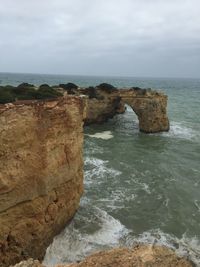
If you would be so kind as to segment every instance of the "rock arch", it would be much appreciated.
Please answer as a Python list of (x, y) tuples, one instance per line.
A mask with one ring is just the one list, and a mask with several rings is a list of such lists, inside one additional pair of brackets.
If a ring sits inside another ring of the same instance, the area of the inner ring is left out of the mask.
[(124, 104), (128, 104), (133, 110), (136, 114), (138, 118), (140, 131), (147, 133), (154, 133), (158, 132), (167, 131), (169, 130), (169, 121), (167, 115), (167, 96), (161, 93), (151, 91), (149, 92), (145, 91), (142, 95), (140, 91), (130, 90), (121, 90), (120, 93), (121, 100)]
[(117, 114), (125, 112), (125, 104), (129, 105), (137, 115), (139, 123), (139, 131), (147, 133), (153, 133), (167, 131), (169, 130), (169, 122), (167, 114), (167, 101), (168, 97), (164, 94), (160, 92), (154, 91), (150, 89), (141, 89), (136, 87), (129, 89), (117, 89), (107, 90), (110, 88), (104, 89), (100, 89), (97, 87), (93, 89), (96, 91), (92, 96), (89, 93), (89, 89), (81, 88), (78, 90), (78, 94), (88, 95), (88, 99), (86, 101), (86, 112), (85, 123), (86, 125), (96, 123), (103, 123)]

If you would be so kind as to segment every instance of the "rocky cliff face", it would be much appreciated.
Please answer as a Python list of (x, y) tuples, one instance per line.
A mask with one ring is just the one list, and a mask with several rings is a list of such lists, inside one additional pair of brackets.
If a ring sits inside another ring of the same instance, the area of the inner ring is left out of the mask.
[(88, 99), (87, 104), (86, 112), (85, 125), (87, 125), (97, 123), (101, 123), (105, 122), (109, 119), (114, 117), (116, 114), (123, 113), (125, 110), (124, 104), (121, 104), (121, 100), (120, 97), (116, 96), (117, 97), (110, 97), (108, 96), (103, 99), (104, 100), (92, 99)]
[(67, 223), (71, 219), (78, 208), (80, 197), (83, 191), (83, 163), (82, 154), (84, 105), (80, 97), (68, 97), (51, 101), (31, 102), (0, 105), (0, 266), (7, 266), (29, 257), (42, 259), (46, 249), (54, 237)]
[(76, 90), (75, 94), (84, 94), (89, 96), (87, 103), (87, 114), (85, 120), (85, 124), (100, 123), (104, 122), (117, 114), (125, 112), (125, 104), (129, 105), (137, 115), (139, 122), (139, 130), (146, 133), (153, 133), (165, 131), (169, 131), (169, 122), (167, 114), (167, 96), (162, 93), (151, 90), (137, 88), (127, 89), (116, 89), (109, 90), (110, 87), (101, 89), (99, 87), (90, 89), (90, 88)]
[(119, 93), (123, 103), (130, 105), (130, 106), (136, 114), (138, 118), (139, 122), (139, 127), (140, 131), (147, 133), (153, 133), (165, 131), (169, 131), (169, 122), (167, 114), (167, 101), (168, 97), (162, 93), (150, 90), (140, 89), (133, 89), (125, 90), (127, 89), (119, 91), (121, 92)]
[[(173, 251), (167, 248), (159, 246), (141, 245), (136, 247), (132, 249), (123, 248), (119, 248), (107, 251), (103, 251), (95, 254), (88, 257), (84, 260), (82, 262), (68, 265), (66, 264), (61, 264), (54, 267), (100, 267), (104, 266), (109, 267), (190, 267), (194, 266), (194, 264), (183, 258), (178, 257)], [(30, 259), (29, 260), (16, 265), (15, 267), (45, 267), (37, 261), (32, 261), (34, 260)]]

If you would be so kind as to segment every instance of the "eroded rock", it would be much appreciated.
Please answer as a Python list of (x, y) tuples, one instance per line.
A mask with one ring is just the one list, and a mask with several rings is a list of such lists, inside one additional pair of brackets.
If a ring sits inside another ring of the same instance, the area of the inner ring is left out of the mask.
[(117, 114), (125, 112), (125, 104), (129, 105), (137, 115), (139, 122), (139, 127), (140, 131), (147, 133), (153, 133), (165, 131), (169, 131), (169, 122), (167, 114), (167, 96), (161, 93), (147, 89), (134, 88), (130, 89), (117, 89), (113, 87), (107, 89), (104, 84), (102, 88), (97, 86), (94, 92), (93, 88), (93, 95), (97, 97), (90, 97), (90, 93), (88, 88), (84, 89), (81, 89), (76, 92), (79, 94), (85, 94), (89, 96), (87, 103), (87, 114), (85, 120), (85, 125), (96, 123), (102, 123), (113, 117)]
[(63, 265), (58, 265), (55, 267), (100, 267), (104, 266), (108, 267), (190, 267), (195, 266), (185, 259), (179, 257), (171, 250), (164, 247), (158, 246), (153, 247), (153, 246), (148, 245), (146, 246), (138, 246), (132, 249), (122, 248), (115, 249), (108, 251), (103, 251), (90, 256), (83, 261), (77, 264)]
[[(183, 258), (178, 257), (173, 251), (165, 247), (157, 246), (146, 245), (142, 245), (136, 247), (132, 249), (124, 248), (118, 248), (111, 250), (98, 252), (88, 257), (80, 263), (68, 264), (59, 264), (54, 267), (104, 267), (102, 266), (109, 267), (194, 267), (195, 265), (187, 260)], [(15, 267), (45, 267), (40, 265), (38, 261), (28, 260), (30, 261), (25, 262), (15, 265)]]
[(80, 198), (83, 191), (83, 162), (82, 155), (84, 106), (82, 98), (69, 96), (66, 98), (62, 98), (50, 101), (27, 101), (4, 105), (0, 105), (0, 266), (7, 266), (31, 257), (39, 259), (43, 258), (46, 248), (51, 242), (54, 236), (62, 230), (73, 216), (78, 207)]

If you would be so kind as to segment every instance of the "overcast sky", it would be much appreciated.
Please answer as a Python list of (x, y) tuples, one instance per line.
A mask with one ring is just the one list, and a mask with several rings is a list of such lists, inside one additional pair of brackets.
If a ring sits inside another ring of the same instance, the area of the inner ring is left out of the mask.
[(0, 0), (0, 72), (19, 72), (65, 74), (138, 76), (169, 77), (200, 77), (200, 0)]

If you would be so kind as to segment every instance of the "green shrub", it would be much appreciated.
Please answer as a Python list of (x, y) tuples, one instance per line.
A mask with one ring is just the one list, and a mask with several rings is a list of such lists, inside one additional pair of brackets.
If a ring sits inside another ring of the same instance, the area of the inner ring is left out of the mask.
[(36, 91), (33, 85), (27, 83), (23, 83), (16, 87), (13, 87), (11, 90), (12, 95), (18, 100), (28, 100), (35, 99)]
[(76, 93), (73, 91), (78, 89), (78, 86), (76, 84), (72, 83), (68, 83), (66, 84), (59, 84), (59, 87), (67, 91), (68, 94), (70, 94), (74, 95)]
[(34, 87), (34, 85), (32, 84), (26, 83), (22, 83), (18, 85), (17, 88), (27, 88)]
[(49, 86), (43, 85), (41, 86), (40, 86), (38, 90), (36, 92), (35, 98), (38, 99), (47, 99), (56, 98), (62, 96), (62, 93), (58, 92), (54, 89)]
[(108, 92), (106, 93), (111, 93), (118, 90), (117, 89), (117, 88), (110, 84), (104, 83), (102, 83), (98, 85), (97, 88), (102, 90), (103, 91)]
[(85, 88), (85, 92), (87, 96), (88, 94), (89, 99), (97, 98), (97, 93), (95, 88), (91, 86), (87, 88)]
[(11, 92), (7, 89), (3, 88), (0, 88), (0, 104), (10, 103), (14, 101), (15, 101), (15, 99)]
[(59, 84), (59, 86), (65, 90), (67, 90), (67, 91), (72, 89), (76, 89), (79, 87), (75, 84), (73, 83), (68, 83), (66, 84)]

